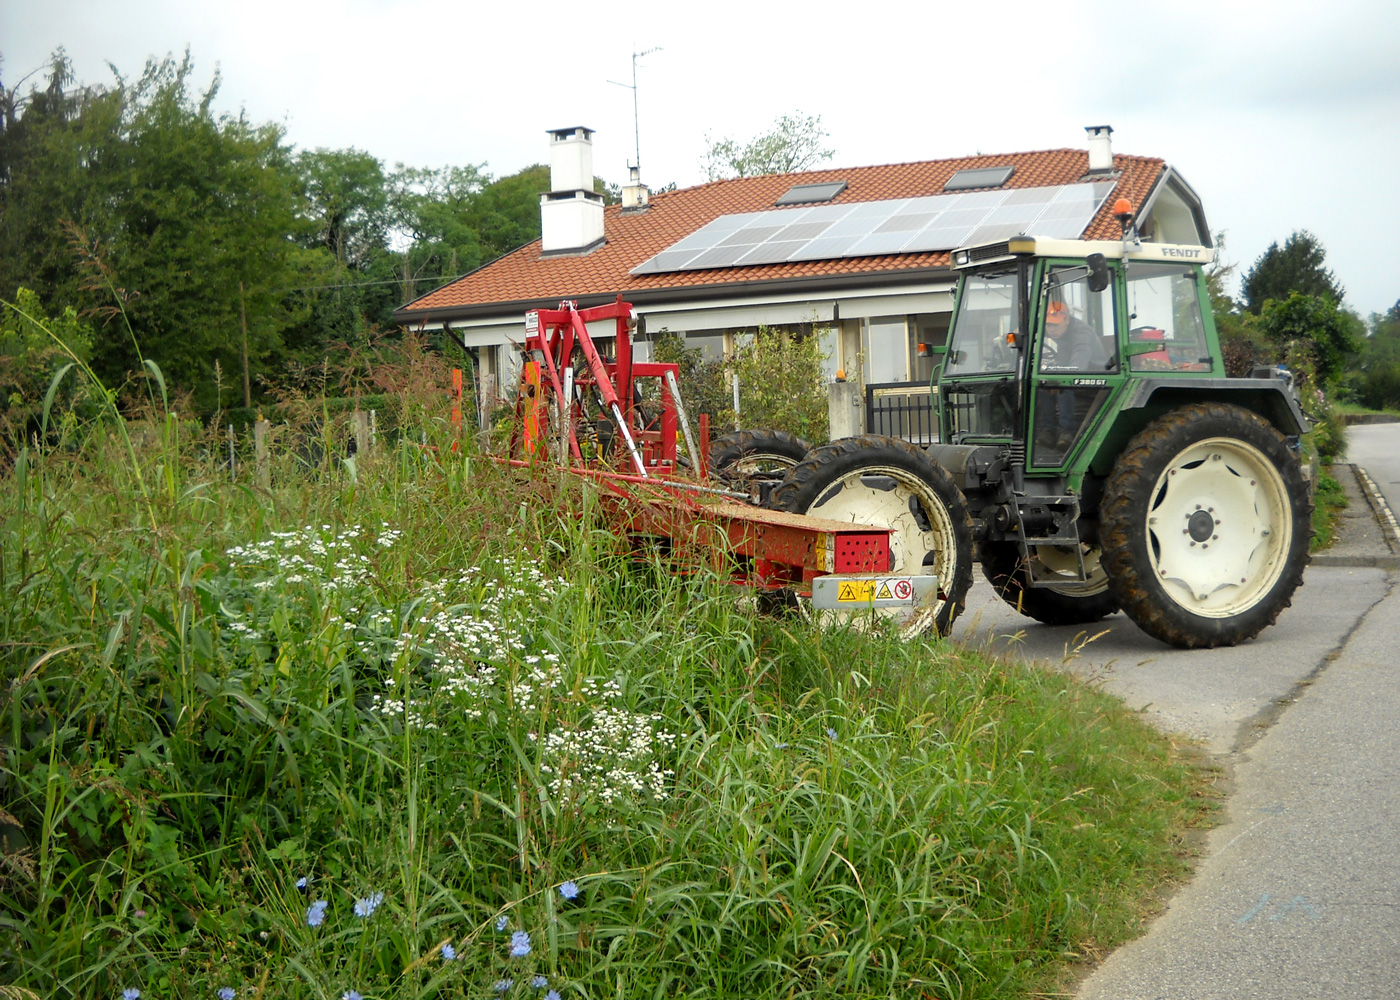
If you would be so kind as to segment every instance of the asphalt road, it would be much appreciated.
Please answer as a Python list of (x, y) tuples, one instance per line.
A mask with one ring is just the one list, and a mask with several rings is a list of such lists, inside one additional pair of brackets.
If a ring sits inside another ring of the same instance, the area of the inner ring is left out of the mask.
[[(1228, 650), (1172, 650), (1145, 635), (1119, 613), (1092, 630), (1044, 626), (1011, 612), (979, 579), (954, 638), (1071, 671), (1105, 686), (1163, 730), (1190, 734), (1217, 757), (1233, 778), (1224, 824), (1212, 831), (1198, 872), (1139, 939), (1114, 952), (1081, 986), (1078, 1000), (1354, 1000), (1400, 999), (1400, 658), (1400, 575), (1379, 567), (1347, 564), (1384, 551), (1384, 541), (1372, 523), (1328, 562), (1308, 568), (1304, 585), (1275, 625), (1250, 642)], [(1352, 426), (1350, 460), (1364, 467), (1395, 509), (1400, 509), (1400, 425)], [(1370, 518), (1369, 507), (1354, 498), (1352, 516)]]
[(1365, 468), (1386, 498), (1393, 512), (1400, 513), (1400, 424), (1368, 424), (1348, 427), (1348, 449), (1347, 460)]

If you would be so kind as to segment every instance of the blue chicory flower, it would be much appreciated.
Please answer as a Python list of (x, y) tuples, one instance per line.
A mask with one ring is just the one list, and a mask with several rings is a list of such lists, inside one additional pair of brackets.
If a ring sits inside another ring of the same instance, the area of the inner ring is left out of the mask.
[(496, 981), (492, 988), (497, 992), (503, 994), (509, 991), (514, 985), (514, 980), (507, 978)]
[(495, 928), (498, 933), (504, 933), (508, 927), (508, 917), (505, 915), (499, 915), (495, 922)]
[(563, 899), (572, 901), (578, 897), (579, 893), (579, 888), (576, 882), (568, 880), (560, 884), (559, 891)]
[(381, 891), (364, 898), (358, 899), (354, 905), (354, 913), (356, 917), (366, 918), (371, 917), (383, 901), (384, 895)]
[(829, 739), (836, 740), (838, 736), (838, 734), (836, 730), (832, 728), (827, 728), (826, 733)]
[(530, 938), (528, 933), (524, 931), (517, 931), (512, 934), (511, 939), (510, 955), (517, 958), (524, 957), (530, 954), (531, 950)]
[(139, 1000), (141, 994), (139, 989), (133, 988), (128, 988), (123, 990), (122, 995), (123, 1000)]
[(450, 943), (445, 943), (441, 949), (441, 956), (446, 961), (453, 961), (457, 958), (457, 954), (454, 948)]
[(217, 991), (217, 997), (221, 1000), (235, 1000), (236, 992), (232, 987), (224, 986)]
[(309, 879), (305, 876), (297, 878), (295, 885), (299, 890), (304, 890), (309, 885)]
[(550, 989), (544, 996), (543, 1000), (562, 1000), (557, 990)]
[(315, 900), (308, 908), (306, 915), (306, 926), (315, 927), (319, 926), (324, 922), (326, 910), (328, 905), (327, 901), (323, 900)]
[(548, 979), (543, 975), (535, 975), (531, 980), (530, 985), (537, 990), (544, 989), (548, 986)]
[(342, 1000), (363, 1000), (362, 995), (357, 991), (352, 989), (344, 992), (342, 995)]

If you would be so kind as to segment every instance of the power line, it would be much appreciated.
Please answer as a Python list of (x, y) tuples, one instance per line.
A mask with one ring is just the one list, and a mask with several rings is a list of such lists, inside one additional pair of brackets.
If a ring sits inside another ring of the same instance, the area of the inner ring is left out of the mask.
[(455, 280), (472, 272), (464, 272), (460, 274), (420, 277), (370, 280), (370, 281), (329, 284), (284, 288), (268, 289), (273, 293), (361, 287), (372, 285), (391, 284), (402, 284), (405, 280), (417, 282)]

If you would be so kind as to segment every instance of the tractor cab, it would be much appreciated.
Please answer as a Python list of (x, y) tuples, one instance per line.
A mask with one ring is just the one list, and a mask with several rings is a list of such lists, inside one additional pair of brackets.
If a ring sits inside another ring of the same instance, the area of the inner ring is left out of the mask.
[(1207, 322), (1208, 299), (1202, 269), (1215, 253), (1207, 247), (1016, 237), (1012, 240), (955, 251), (954, 264), (961, 272), (956, 307), (943, 363), (936, 377), (942, 442), (949, 444), (1014, 446), (1029, 475), (1063, 475), (1077, 485), (1100, 451), (1113, 422), (1110, 417), (1130, 380), (1143, 375), (1206, 379), (1223, 377), (1224, 371), (1214, 332)]

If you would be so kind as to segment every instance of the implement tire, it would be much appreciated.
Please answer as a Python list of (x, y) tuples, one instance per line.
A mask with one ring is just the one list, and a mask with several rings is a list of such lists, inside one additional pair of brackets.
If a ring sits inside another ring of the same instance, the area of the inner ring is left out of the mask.
[(1282, 435), (1261, 417), (1238, 406), (1217, 402), (1186, 405), (1155, 420), (1129, 442), (1107, 480), (1100, 512), (1100, 533), (1110, 589), (1127, 615), (1146, 632), (1171, 645), (1186, 649), (1234, 645), (1253, 637), (1276, 620), (1302, 582), (1312, 530), (1312, 499), (1297, 458)]
[(891, 538), (892, 574), (936, 573), (939, 591), (935, 603), (919, 609), (882, 609), (881, 617), (895, 618), (906, 637), (934, 630), (946, 636), (963, 608), (971, 581), (972, 553), (972, 526), (964, 498), (951, 476), (918, 447), (901, 440), (872, 434), (839, 440), (813, 449), (788, 475), (772, 494), (770, 508), (857, 524), (894, 528)]
[(775, 483), (779, 481), (806, 456), (812, 448), (806, 441), (788, 432), (773, 430), (740, 430), (720, 437), (711, 443), (709, 453), (709, 474), (736, 488), (752, 492), (757, 481), (766, 480)]
[[(1017, 542), (989, 542), (982, 545), (981, 566), (983, 574), (1001, 599), (1021, 614), (1048, 625), (1075, 625), (1095, 622), (1118, 611), (1117, 601), (1109, 590), (1106, 574), (1102, 571), (1099, 550), (1093, 548), (1083, 556), (1090, 580), (1087, 584), (1067, 582), (1064, 586), (1032, 587)], [(1037, 557), (1044, 564), (1048, 558), (1056, 565), (1068, 569), (1073, 562), (1077, 574), (1077, 562), (1072, 551), (1041, 546)]]

